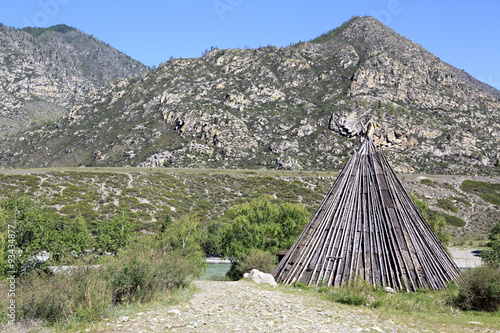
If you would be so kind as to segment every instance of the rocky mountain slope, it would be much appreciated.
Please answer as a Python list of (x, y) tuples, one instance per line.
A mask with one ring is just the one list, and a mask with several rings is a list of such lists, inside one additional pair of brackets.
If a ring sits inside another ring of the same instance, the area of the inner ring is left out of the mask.
[(145, 166), (152, 167), (183, 166), (192, 167), (316, 169), (339, 168), (359, 144), (357, 138), (362, 131), (362, 125), (370, 119), (377, 123), (376, 142), (382, 147), (397, 170), (403, 172), (499, 174), (500, 92), (448, 64), (371, 17), (356, 17), (338, 28), (307, 43), (299, 43), (288, 48), (266, 47), (255, 49), (214, 49), (201, 58), (172, 60), (139, 78), (122, 80), (90, 93), (86, 99), (72, 108), (68, 116), (56, 124), (46, 125), (6, 141), (0, 148), (0, 165), (5, 167), (90, 166)]
[(19, 30), (0, 25), (0, 138), (37, 123), (49, 121), (67, 114), (73, 105), (82, 101), (89, 92), (119, 78), (132, 77), (145, 73), (150, 69), (97, 39), (78, 30), (64, 25), (59, 25), (48, 28), (26, 28)]

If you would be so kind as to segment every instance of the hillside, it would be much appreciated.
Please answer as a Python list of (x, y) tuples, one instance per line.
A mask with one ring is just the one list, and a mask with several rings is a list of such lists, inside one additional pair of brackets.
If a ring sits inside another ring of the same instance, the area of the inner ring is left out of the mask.
[[(194, 213), (202, 217), (204, 221), (213, 221), (223, 215), (225, 210), (238, 203), (245, 202), (264, 194), (272, 196), (279, 202), (302, 203), (312, 214), (317, 209), (336, 177), (335, 173), (300, 171), (268, 170), (174, 169), (114, 168), (77, 168), (70, 170), (57, 170), (49, 169), (0, 171), (0, 200), (12, 195), (22, 195), (30, 197), (72, 219), (80, 213), (89, 224), (105, 220), (123, 208), (129, 209), (131, 215), (145, 231), (156, 231), (166, 214), (177, 220), (184, 215)], [(404, 188), (429, 205), (432, 210), (446, 218), (453, 243), (468, 240), (485, 240), (494, 224), (500, 220), (500, 183), (493, 177), (400, 175)]]
[(0, 25), (0, 138), (33, 125), (50, 121), (65, 116), (74, 104), (81, 102), (88, 93), (116, 79), (136, 76), (147, 72), (148, 68), (103, 42), (74, 28), (64, 25), (59, 25), (48, 28), (33, 28), (15, 29)]
[(409, 173), (476, 173), (498, 175), (500, 168), (500, 92), (448, 64), (371, 17), (356, 17), (334, 30), (309, 42), (282, 48), (269, 46), (257, 49), (215, 49), (197, 59), (174, 59), (139, 78), (121, 80), (92, 92), (80, 103), (71, 108), (69, 116), (54, 124), (49, 124), (5, 141), (0, 148), (0, 165), (4, 167), (116, 166), (242, 168), (268, 168), (326, 170), (341, 167), (353, 149), (357, 148), (361, 125), (371, 119), (378, 123), (375, 142), (383, 148), (397, 171)]

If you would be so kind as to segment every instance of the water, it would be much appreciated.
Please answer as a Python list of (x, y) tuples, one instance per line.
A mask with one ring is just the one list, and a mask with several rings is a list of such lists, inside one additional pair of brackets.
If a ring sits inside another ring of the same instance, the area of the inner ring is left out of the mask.
[(208, 263), (208, 268), (204, 277), (205, 279), (209, 278), (214, 275), (218, 274), (221, 275), (225, 275), (229, 270), (232, 264), (228, 263), (219, 263), (215, 264), (211, 263)]

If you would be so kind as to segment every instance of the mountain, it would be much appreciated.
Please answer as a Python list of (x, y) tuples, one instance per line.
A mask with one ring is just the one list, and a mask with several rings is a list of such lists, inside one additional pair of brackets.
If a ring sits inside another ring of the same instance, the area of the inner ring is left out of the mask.
[(80, 103), (72, 107), (67, 117), (54, 124), (48, 124), (4, 141), (0, 148), (0, 164), (5, 167), (98, 166), (197, 167), (240, 168), (330, 169), (340, 168), (358, 145), (357, 139), (365, 123), (370, 119), (378, 124), (375, 134), (375, 143), (383, 149), (396, 170), (402, 172), (499, 174), (500, 166), (500, 92), (446, 63), (372, 17), (355, 17), (337, 28), (311, 41), (283, 48), (269, 46), (256, 49), (215, 49), (200, 58), (171, 60), (141, 77), (116, 81), (91, 93)]
[(76, 29), (65, 25), (59, 25), (48, 28), (34, 28), (14, 29), (0, 24), (0, 138), (26, 128), (31, 125), (53, 120), (67, 114), (73, 105), (82, 101), (89, 92), (119, 78), (133, 77), (145, 73), (150, 69), (99, 40)]

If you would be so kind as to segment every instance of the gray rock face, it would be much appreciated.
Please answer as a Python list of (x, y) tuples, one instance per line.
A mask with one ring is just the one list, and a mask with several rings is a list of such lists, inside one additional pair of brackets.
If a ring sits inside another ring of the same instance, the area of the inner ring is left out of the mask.
[(339, 112), (333, 114), (330, 120), (329, 129), (349, 138), (355, 136), (356, 136), (363, 132), (363, 125), (366, 124), (365, 118), (355, 113), (348, 114)]
[(81, 102), (89, 92), (113, 80), (146, 73), (148, 68), (106, 44), (76, 29), (63, 25), (55, 26), (47, 29), (37, 28), (19, 30), (0, 25), (0, 75), (2, 79), (0, 85), (0, 138), (32, 125), (64, 116), (74, 104)]

